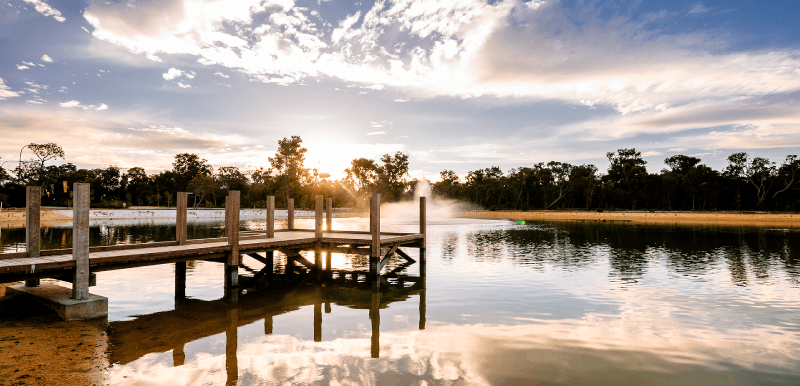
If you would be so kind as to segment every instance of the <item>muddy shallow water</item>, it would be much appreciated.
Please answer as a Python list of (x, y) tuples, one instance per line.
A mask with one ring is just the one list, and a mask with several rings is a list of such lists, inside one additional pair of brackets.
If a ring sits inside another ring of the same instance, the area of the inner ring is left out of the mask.
[[(99, 273), (90, 292), (110, 298), (108, 323), (83, 324), (61, 335), (94, 340), (101, 354), (85, 355), (71, 367), (57, 367), (45, 361), (41, 369), (68, 374), (100, 372), (91, 380), (115, 385), (210, 384), (474, 384), (479, 385), (536, 384), (800, 384), (800, 231), (790, 229), (705, 226), (659, 226), (622, 223), (520, 223), (509, 221), (455, 219), (429, 222), (425, 270), (393, 260), (383, 272), (396, 270), (400, 277), (392, 277), (376, 291), (364, 277), (332, 275), (319, 282), (280, 274), (268, 284), (234, 296), (224, 292), (222, 265), (199, 261), (188, 264), (185, 299), (175, 297), (174, 265), (162, 265)], [(93, 245), (173, 239), (175, 229), (167, 223), (116, 224), (112, 221), (96, 223), (91, 235)], [(36, 341), (36, 335), (15, 333), (25, 328), (43, 331), (60, 323), (41, 310), (29, 314), (16, 302), (13, 320), (3, 315), (0, 336), (20, 339), (19, 345), (0, 341), (3, 354), (20, 352), (17, 346)], [(72, 230), (64, 227), (43, 230), (44, 248), (68, 247)], [(210, 221), (190, 225), (189, 238), (214, 237), (223, 234), (222, 223)], [(334, 270), (366, 270), (363, 257), (334, 254), (330, 259)], [(0, 384), (9, 383), (28, 370), (21, 358), (0, 366)], [(3, 228), (0, 243), (7, 248), (24, 239), (24, 230)], [(366, 219), (342, 219), (334, 222), (339, 229), (367, 229)], [(383, 221), (384, 231), (415, 231), (417, 223)], [(39, 344), (58, 352), (80, 348), (78, 339), (70, 343)], [(259, 271), (264, 266), (248, 256), (240, 275)], [(261, 229), (264, 223), (242, 221), (243, 228)], [(282, 272), (282, 255), (277, 254), (275, 272)], [(407, 249), (412, 258), (420, 260), (417, 249)], [(37, 384), (29, 378), (21, 378), (22, 384)]]

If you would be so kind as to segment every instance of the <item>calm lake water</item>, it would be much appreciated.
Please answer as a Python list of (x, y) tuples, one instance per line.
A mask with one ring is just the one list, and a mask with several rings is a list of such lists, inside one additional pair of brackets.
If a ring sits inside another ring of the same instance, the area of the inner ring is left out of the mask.
[[(397, 269), (403, 279), (390, 278), (376, 293), (362, 275), (357, 281), (336, 275), (321, 285), (287, 278), (230, 299), (223, 289), (223, 266), (211, 262), (190, 262), (187, 274), (186, 300), (175, 299), (173, 264), (98, 273), (97, 286), (89, 291), (109, 298), (109, 379), (114, 385), (211, 384), (439, 385), (616, 384), (743, 385), (800, 384), (800, 232), (796, 230), (701, 226), (689, 227), (650, 226), (621, 223), (527, 223), (454, 219), (430, 223), (425, 275), (421, 275), (419, 263), (404, 267), (398, 259), (383, 271)], [(104, 222), (92, 227), (92, 244), (173, 240), (175, 228), (167, 224)], [(46, 248), (69, 247), (72, 232), (68, 226), (45, 229), (43, 238)], [(363, 271), (368, 263), (362, 256), (332, 255), (333, 269)], [(222, 222), (190, 223), (189, 238), (222, 236)], [(23, 229), (3, 229), (0, 241), (7, 250), (25, 239)], [(368, 219), (335, 219), (335, 229), (368, 229)], [(383, 222), (383, 231), (417, 231), (416, 222)], [(241, 275), (259, 271), (264, 265), (247, 256)], [(242, 228), (263, 229), (263, 223), (244, 221)], [(302, 220), (297, 227), (314, 227), (310, 221)], [(409, 256), (419, 258), (417, 249), (408, 248)], [(276, 263), (285, 261), (276, 253)]]

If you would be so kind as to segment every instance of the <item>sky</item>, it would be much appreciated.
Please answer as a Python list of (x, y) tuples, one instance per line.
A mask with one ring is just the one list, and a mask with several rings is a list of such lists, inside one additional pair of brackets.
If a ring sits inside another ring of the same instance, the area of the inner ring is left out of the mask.
[[(650, 173), (665, 169), (664, 159), (676, 154), (692, 155), (720, 171), (731, 153), (742, 151), (780, 163), (786, 155), (800, 153), (800, 31), (796, 24), (800, 1), (598, 1), (584, 0), (480, 1), (164, 0), (77, 1), (49, 0), (0, 0), (0, 163), (11, 170), (25, 144), (54, 142), (63, 147), (67, 160), (82, 168), (143, 166), (150, 174), (169, 169), (176, 153), (196, 153), (216, 167), (233, 165), (246, 170), (268, 165), (280, 139), (299, 134), (307, 150), (305, 164), (340, 179), (354, 157), (372, 158), (399, 151), (409, 154), (411, 177), (437, 180), (439, 171), (449, 169), (464, 177), (470, 171), (498, 165), (503, 171), (553, 160), (575, 164), (590, 163), (607, 170), (606, 152), (632, 147), (642, 152)], [(32, 158), (28, 150), (23, 149), (22, 159)]]

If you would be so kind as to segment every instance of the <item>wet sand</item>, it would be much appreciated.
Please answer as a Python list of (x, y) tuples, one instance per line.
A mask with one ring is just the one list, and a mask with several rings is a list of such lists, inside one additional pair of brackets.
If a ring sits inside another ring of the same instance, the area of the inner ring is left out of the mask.
[[(12, 209), (14, 210), (3, 209), (0, 213), (0, 222), (3, 226), (18, 227), (25, 227), (25, 209)], [(41, 226), (43, 227), (61, 224), (72, 221), (71, 217), (48, 210), (42, 210), (40, 220)]]
[(0, 385), (103, 385), (108, 383), (106, 377), (108, 366), (106, 324), (106, 320), (63, 322), (55, 312), (26, 297), (18, 295), (6, 295), (5, 287), (16, 283), (0, 284), (0, 354)]
[(647, 224), (713, 225), (800, 228), (800, 214), (770, 213), (712, 212), (646, 212), (642, 211), (608, 212), (574, 211), (467, 211), (456, 213), (454, 217), (484, 219), (500, 219), (534, 221), (569, 221), (586, 222), (590, 221), (611, 222), (629, 222)]

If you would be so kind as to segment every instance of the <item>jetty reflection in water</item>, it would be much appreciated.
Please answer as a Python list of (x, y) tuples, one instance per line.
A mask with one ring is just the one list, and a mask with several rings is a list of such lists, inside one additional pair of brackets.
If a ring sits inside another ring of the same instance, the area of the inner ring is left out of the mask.
[[(184, 365), (186, 360), (185, 346), (190, 343), (219, 334), (225, 333), (225, 354), (226, 384), (237, 384), (240, 370), (239, 328), (245, 326), (262, 325), (264, 336), (272, 335), (276, 317), (308, 307), (313, 307), (313, 337), (313, 342), (323, 342), (323, 312), (331, 315), (334, 306), (358, 310), (367, 310), (371, 324), (369, 355), (373, 358), (380, 358), (380, 310), (395, 302), (401, 302), (413, 297), (419, 298), (419, 330), (425, 329), (425, 265), (420, 268), (420, 276), (397, 275), (405, 266), (399, 266), (380, 279), (380, 285), (374, 280), (368, 280), (363, 273), (342, 271), (309, 272), (302, 274), (291, 273), (271, 274), (268, 282), (258, 282), (257, 287), (247, 291), (231, 290), (220, 300), (208, 301), (186, 298), (180, 287), (185, 284), (176, 281), (175, 309), (142, 316), (132, 320), (111, 322), (109, 326), (111, 360), (127, 377), (133, 374), (118, 366), (130, 364), (151, 353), (172, 352), (172, 363), (175, 367)], [(194, 360), (206, 363), (199, 366), (195, 363), (187, 371), (178, 371), (172, 375), (178, 384), (194, 378), (200, 383), (219, 380), (207, 355), (197, 354)], [(300, 342), (286, 336), (273, 340), (267, 339), (254, 344), (264, 344), (257, 350), (263, 352), (284, 344), (288, 337), (293, 346)], [(245, 374), (258, 375), (259, 382), (271, 379), (268, 375), (264, 379), (261, 371), (250, 372), (254, 358), (244, 354), (248, 359)], [(260, 358), (258, 366), (271, 366)], [(316, 347), (314, 351), (322, 352), (327, 351), (324, 347)], [(266, 373), (273, 373), (281, 368), (272, 368)], [(145, 360), (149, 367), (160, 367)], [(171, 375), (157, 374), (159, 379)]]

